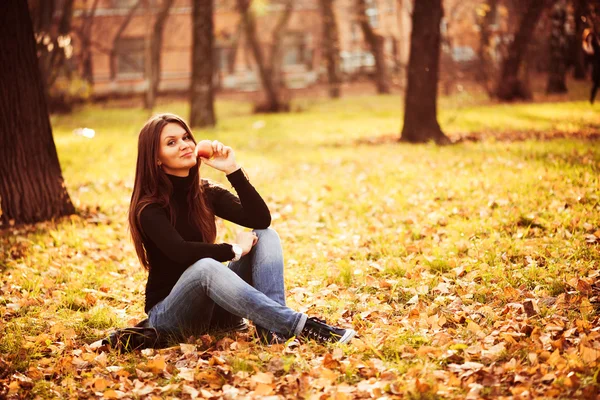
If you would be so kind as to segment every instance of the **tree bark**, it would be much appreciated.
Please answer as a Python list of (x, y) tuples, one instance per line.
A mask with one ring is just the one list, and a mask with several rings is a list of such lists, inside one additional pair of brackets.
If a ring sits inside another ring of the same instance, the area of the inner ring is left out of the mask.
[(447, 144), (451, 141), (444, 135), (437, 120), (437, 98), (439, 75), (440, 48), (441, 40), (440, 24), (443, 16), (442, 0), (420, 0), (415, 2), (412, 17), (412, 29), (410, 45), (407, 86), (405, 101), (404, 123), (400, 140), (413, 143), (433, 141), (439, 144)]
[(52, 134), (38, 63), (32, 25), (26, 0), (14, 0), (5, 3), (0, 18), (0, 36), (3, 50), (0, 54), (0, 125), (0, 187), (0, 228), (14, 224), (33, 223), (75, 213), (75, 211), (65, 187)]
[(119, 27), (113, 39), (111, 51), (109, 57), (109, 70), (110, 80), (114, 81), (116, 77), (116, 54), (118, 43), (123, 33), (129, 24), (134, 15), (136, 11), (142, 3), (143, 0), (138, 0), (132, 7)]
[(566, 83), (567, 59), (568, 41), (566, 35), (565, 26), (567, 17), (565, 8), (558, 4), (553, 7), (551, 18), (551, 30), (549, 42), (550, 48), (550, 57), (548, 78), (546, 94), (556, 94), (565, 93), (568, 91)]
[(265, 61), (260, 43), (257, 34), (255, 16), (250, 8), (251, 0), (237, 0), (237, 6), (243, 20), (246, 39), (252, 51), (254, 59), (259, 70), (259, 75), (266, 97), (266, 104), (260, 107), (260, 111), (267, 112), (277, 112), (287, 110), (288, 106), (282, 101), (279, 88), (271, 78), (272, 70), (272, 66), (268, 66)]
[(356, 9), (359, 23), (365, 39), (375, 60), (375, 81), (378, 93), (383, 94), (390, 93), (389, 78), (385, 59), (384, 44), (384, 37), (376, 32), (370, 25), (366, 12), (367, 10), (365, 0), (356, 0)]
[(174, 0), (163, 0), (163, 2), (156, 17), (150, 39), (150, 44), (149, 59), (146, 65), (149, 69), (146, 73), (146, 78), (148, 82), (148, 87), (146, 93), (144, 104), (145, 109), (152, 110), (154, 107), (158, 91), (158, 87), (160, 83), (161, 65), (161, 54), (164, 28), (168, 18), (169, 12)]
[(532, 98), (532, 94), (529, 88), (529, 82), (520, 79), (519, 74), (522, 62), (531, 38), (544, 9), (548, 6), (553, 4), (556, 0), (529, 0), (514, 39), (509, 47), (508, 56), (503, 63), (499, 80), (496, 89), (496, 97), (501, 100), (510, 101), (520, 99), (528, 100)]
[(196, 127), (202, 127), (213, 126), (217, 123), (214, 110), (214, 94), (213, 81), (214, 59), (214, 5), (213, 0), (194, 0), (193, 4), (192, 19), (193, 28), (192, 61), (192, 78), (190, 86), (190, 125)]
[(339, 98), (341, 94), (340, 51), (339, 34), (337, 21), (333, 5), (335, 0), (319, 0), (319, 4), (322, 16), (323, 32), (322, 41), (323, 39), (323, 51), (327, 69), (328, 82), (329, 88), (329, 98)]
[(494, 24), (497, 14), (498, 0), (486, 0), (484, 11), (486, 13), (481, 17), (480, 24), (480, 41), (478, 50), (479, 66), (479, 72), (478, 77), (490, 97), (494, 94), (490, 86), (490, 76), (489, 71), (492, 67), (492, 63), (490, 57), (490, 53), (491, 45), (490, 41), (491, 37), (491, 31), (490, 27)]
[(285, 83), (283, 79), (282, 62), (282, 52), (281, 45), (287, 29), (287, 25), (293, 12), (293, 8), (294, 0), (287, 0), (284, 7), (284, 10), (279, 19), (272, 33), (272, 43), (270, 57), (271, 78), (275, 87), (284, 87)]

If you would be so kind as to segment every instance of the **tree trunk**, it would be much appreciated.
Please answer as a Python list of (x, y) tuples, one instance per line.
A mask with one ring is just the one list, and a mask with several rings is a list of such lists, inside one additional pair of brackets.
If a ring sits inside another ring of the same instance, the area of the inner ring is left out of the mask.
[(383, 94), (390, 93), (389, 78), (385, 59), (384, 44), (384, 37), (377, 33), (375, 31), (371, 26), (368, 19), (365, 0), (356, 0), (356, 4), (358, 20), (365, 39), (375, 60), (375, 80), (378, 93)]
[(279, 112), (288, 108), (281, 100), (279, 88), (271, 78), (272, 71), (270, 66), (266, 65), (256, 30), (256, 23), (254, 15), (250, 8), (251, 0), (237, 0), (237, 6), (243, 20), (246, 39), (252, 51), (256, 63), (259, 70), (259, 74), (266, 97), (267, 103), (261, 107), (261, 111), (268, 112)]
[(558, 4), (553, 7), (551, 18), (551, 30), (549, 43), (550, 49), (550, 57), (547, 87), (546, 94), (558, 94), (567, 92), (566, 77), (566, 61), (568, 46), (568, 41), (566, 35), (565, 26), (567, 17), (565, 8)]
[(193, 38), (192, 51), (192, 78), (190, 86), (190, 125), (196, 127), (214, 126), (216, 122), (214, 110), (213, 66), (214, 60), (214, 24), (213, 20), (214, 8), (213, 0), (194, 0), (193, 4), (192, 19), (193, 29), (192, 34)]
[(323, 52), (326, 63), (329, 88), (329, 98), (339, 98), (341, 94), (340, 54), (339, 35), (337, 21), (333, 6), (334, 0), (319, 0), (323, 26)]
[(142, 3), (143, 0), (138, 0), (132, 7), (119, 27), (113, 39), (111, 51), (109, 57), (109, 70), (110, 80), (114, 81), (116, 77), (116, 54), (118, 43), (123, 33), (129, 24), (132, 18), (136, 11)]
[(0, 55), (0, 142), (0, 226), (4, 227), (14, 224), (33, 223), (75, 213), (75, 211), (65, 187), (52, 134), (37, 58), (32, 24), (26, 0), (14, 0), (5, 3), (0, 18), (0, 36), (3, 50)]
[(415, 2), (412, 17), (412, 29), (410, 45), (407, 86), (405, 101), (404, 123), (400, 140), (415, 143), (433, 141), (439, 144), (449, 144), (449, 140), (442, 131), (437, 120), (437, 96), (439, 76), (439, 67), (441, 36), (440, 26), (443, 15), (442, 0), (420, 0)]
[(480, 20), (480, 40), (478, 52), (479, 64), (479, 71), (478, 78), (484, 87), (489, 96), (493, 95), (492, 89), (490, 87), (490, 76), (489, 71), (492, 67), (492, 63), (490, 55), (491, 45), (491, 27), (495, 22), (497, 15), (498, 0), (487, 0), (483, 10), (485, 13)]
[(174, 0), (163, 0), (162, 5), (156, 17), (150, 39), (150, 44), (149, 59), (146, 65), (149, 69), (146, 73), (146, 78), (148, 81), (148, 87), (146, 93), (144, 104), (145, 109), (152, 110), (154, 107), (160, 81), (161, 67), (161, 54), (164, 28), (169, 14), (169, 12)]
[(496, 91), (496, 97), (501, 100), (508, 101), (519, 99), (531, 99), (532, 95), (527, 81), (524, 81), (519, 78), (519, 73), (524, 56), (536, 26), (545, 8), (557, 0), (529, 0), (525, 13), (524, 13), (514, 39), (509, 47), (508, 56), (503, 62), (499, 82), (498, 80)]
[(574, 58), (573, 62), (574, 66), (573, 75), (574, 79), (579, 80), (585, 80), (587, 76), (586, 70), (585, 55), (582, 44), (584, 31), (587, 25), (582, 18), (586, 18), (586, 0), (573, 0), (575, 27), (575, 38), (573, 46), (574, 48)]
[(281, 88), (285, 87), (285, 82), (283, 78), (282, 63), (282, 53), (281, 44), (285, 35), (287, 26), (293, 11), (294, 0), (287, 0), (284, 7), (284, 10), (279, 19), (272, 33), (272, 42), (270, 58), (271, 78), (275, 87)]

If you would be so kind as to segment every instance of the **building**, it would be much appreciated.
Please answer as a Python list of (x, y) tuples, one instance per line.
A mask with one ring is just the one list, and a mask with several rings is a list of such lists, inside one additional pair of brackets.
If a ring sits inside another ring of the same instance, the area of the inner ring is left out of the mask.
[[(79, 34), (79, 42), (74, 43), (76, 65), (84, 65), (81, 58), (88, 54), (94, 95), (103, 95), (144, 92), (148, 84), (144, 72), (150, 34), (161, 0), (76, 0), (72, 25), (81, 32), (87, 32), (87, 37)], [(306, 88), (325, 79), (325, 69), (321, 54), (321, 18), (317, 0), (294, 0), (294, 10), (283, 39), (283, 61), (282, 72), (287, 88)], [(261, 88), (258, 75), (240, 25), (240, 17), (233, 0), (215, 0), (215, 84), (222, 89), (253, 91)], [(165, 26), (161, 59), (161, 78), (159, 91), (182, 91), (188, 88), (191, 75), (191, 22), (192, 0), (175, 0)], [(372, 27), (385, 38), (385, 50), (389, 67), (400, 74), (408, 61), (410, 41), (410, 22), (411, 0), (367, 0), (367, 13)], [(345, 79), (372, 72), (375, 59), (368, 50), (356, 18), (354, 0), (338, 0), (334, 3), (340, 37), (341, 69)], [(254, 0), (259, 39), (267, 55), (272, 42), (273, 29), (283, 8), (281, 0)], [(461, 0), (446, 0), (446, 3), (457, 4)], [(87, 52), (83, 42), (82, 37), (87, 38)], [(457, 57), (465, 57), (462, 51)], [(469, 25), (463, 20), (461, 25)]]

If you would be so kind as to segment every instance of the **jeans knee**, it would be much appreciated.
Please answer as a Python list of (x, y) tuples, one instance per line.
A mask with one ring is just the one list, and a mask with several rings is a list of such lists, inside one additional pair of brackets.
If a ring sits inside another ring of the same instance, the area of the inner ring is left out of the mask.
[(224, 267), (219, 261), (211, 258), (204, 258), (199, 260), (190, 266), (184, 273), (191, 275), (192, 279), (203, 280), (209, 277), (213, 274), (220, 272), (218, 271)]
[(256, 229), (252, 231), (258, 235), (259, 241), (273, 241), (280, 242), (280, 238), (276, 230), (275, 230), (271, 228), (268, 228), (264, 229)]

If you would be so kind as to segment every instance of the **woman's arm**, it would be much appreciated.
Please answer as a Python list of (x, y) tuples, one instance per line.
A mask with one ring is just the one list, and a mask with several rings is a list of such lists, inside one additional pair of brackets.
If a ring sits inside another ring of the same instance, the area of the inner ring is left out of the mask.
[[(227, 190), (214, 186), (208, 188), (208, 196), (214, 211), (217, 216), (243, 226), (256, 229), (266, 229), (271, 224), (271, 216), (269, 210), (264, 201), (253, 186), (249, 182), (244, 173), (236, 161), (233, 149), (216, 140), (212, 142), (212, 158), (200, 157), (200, 160), (209, 166), (225, 173), (228, 179), (238, 194), (239, 198)], [(198, 144), (195, 150), (196, 154), (201, 150)]]
[(271, 220), (270, 212), (266, 204), (260, 195), (248, 180), (240, 168), (226, 176), (238, 194), (239, 198), (226, 189), (216, 186), (208, 187), (208, 192), (209, 198), (216, 216), (246, 227), (256, 229), (265, 229), (270, 226)]
[(218, 261), (227, 261), (232, 259), (235, 255), (232, 249), (232, 245), (226, 243), (218, 244), (212, 244), (199, 242), (185, 241), (171, 224), (166, 211), (158, 205), (152, 204), (143, 209), (140, 216), (141, 229), (146, 240), (150, 240), (154, 245), (170, 259), (178, 263), (186, 265), (190, 265), (203, 258), (212, 258)]

